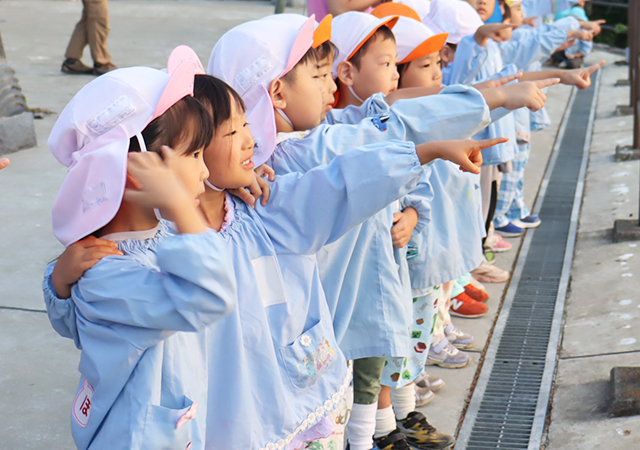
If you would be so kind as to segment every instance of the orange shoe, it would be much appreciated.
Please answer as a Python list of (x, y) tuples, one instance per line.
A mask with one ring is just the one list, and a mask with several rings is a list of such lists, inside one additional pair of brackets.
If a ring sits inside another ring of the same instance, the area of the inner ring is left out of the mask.
[(473, 286), (472, 284), (467, 284), (469, 285), (464, 286), (465, 292), (469, 297), (478, 302), (484, 302), (490, 298), (486, 291), (484, 291)]
[(465, 293), (462, 293), (451, 300), (450, 313), (453, 316), (469, 318), (478, 318), (484, 316), (488, 311), (489, 307), (485, 304), (474, 300)]

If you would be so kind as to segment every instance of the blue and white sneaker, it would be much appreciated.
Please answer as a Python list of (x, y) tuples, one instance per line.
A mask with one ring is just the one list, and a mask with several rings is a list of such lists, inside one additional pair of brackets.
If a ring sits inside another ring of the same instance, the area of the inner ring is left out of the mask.
[(534, 228), (538, 227), (541, 223), (541, 219), (536, 215), (530, 215), (520, 220), (516, 220), (512, 221), (513, 224), (521, 228)]
[(496, 227), (494, 230), (504, 237), (519, 237), (524, 233), (524, 229), (518, 226), (511, 222), (508, 223), (508, 224), (502, 227)]

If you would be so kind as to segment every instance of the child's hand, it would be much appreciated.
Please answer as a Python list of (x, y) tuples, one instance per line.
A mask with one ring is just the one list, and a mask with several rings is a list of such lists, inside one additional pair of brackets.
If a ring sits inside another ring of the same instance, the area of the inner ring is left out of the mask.
[(601, 33), (601, 25), (607, 22), (605, 21), (607, 20), (598, 20), (594, 21), (580, 21), (580, 25), (582, 29), (593, 32), (594, 37), (595, 36)]
[(546, 96), (542, 90), (543, 88), (560, 83), (560, 78), (550, 78), (552, 79), (534, 81), (520, 82), (515, 84), (502, 87), (503, 93), (505, 100), (503, 107), (508, 110), (516, 110), (525, 107), (533, 111), (537, 111), (543, 107), (546, 101)]
[(185, 156), (177, 156), (170, 147), (162, 146), (164, 161), (154, 152), (128, 153), (128, 179), (135, 189), (127, 188), (124, 194), (125, 200), (150, 208), (158, 208), (163, 217), (175, 223), (179, 233), (200, 233), (207, 230), (206, 222), (196, 207), (198, 203), (197, 198), (192, 198), (184, 184), (175, 171), (171, 169), (176, 159)]
[(536, 26), (535, 21), (538, 17), (539, 16), (531, 16), (533, 17), (528, 17), (523, 19), (523, 24), (526, 24), (532, 27), (534, 27)]
[(394, 247), (398, 248), (402, 248), (407, 245), (418, 222), (418, 212), (412, 207), (407, 207), (401, 212), (394, 213), (394, 226), (390, 229)]
[[(265, 207), (270, 197), (270, 184), (264, 179), (265, 175), (272, 183), (275, 179), (275, 173), (273, 169), (264, 164), (254, 170), (254, 174), (255, 176), (253, 182), (245, 188), (242, 188), (229, 190), (230, 193), (242, 199), (246, 203), (255, 209), (255, 203), (261, 196), (262, 198), (261, 205)], [(246, 188), (250, 189), (248, 192)]]
[(597, 70), (605, 64), (604, 60), (599, 63), (588, 67), (562, 71), (560, 75), (562, 84), (576, 86), (578, 89), (583, 90), (587, 88), (591, 85), (591, 80), (590, 76)]
[(169, 167), (173, 158), (177, 158), (175, 151), (163, 145), (164, 162), (156, 152), (142, 152), (128, 153), (128, 178), (136, 189), (126, 189), (125, 194), (126, 200), (148, 207), (161, 209), (161, 212), (168, 213), (177, 204), (190, 201), (195, 209), (195, 199), (188, 199), (189, 195), (183, 183)]
[(592, 41), (595, 34), (595, 32), (584, 29), (579, 29), (581, 30), (570, 30), (566, 32), (569, 39), (576, 39), (586, 41)]
[(500, 31), (504, 29), (510, 28), (514, 28), (513, 24), (496, 23), (494, 24), (486, 24), (479, 27), (474, 36), (474, 38), (479, 45), (485, 47), (488, 39), (492, 39), (499, 43), (503, 42), (500, 36)]
[(114, 255), (123, 255), (115, 242), (105, 240), (90, 236), (75, 243), (68, 246), (58, 260), (52, 273), (52, 280), (56, 293), (59, 298), (69, 298), (71, 295), (71, 287), (81, 278), (85, 271), (93, 267), (104, 257)]
[(569, 39), (559, 47), (555, 50), (558, 51), (562, 51), (567, 49), (571, 47), (576, 44), (576, 39)]
[(10, 165), (10, 160), (6, 158), (2, 158), (1, 160), (0, 158), (0, 170), (5, 168)]
[(523, 74), (522, 72), (519, 72), (514, 75), (510, 75), (495, 79), (493, 79), (472, 85), (475, 88), (479, 90), (495, 88), (498, 88), (508, 84), (517, 79), (521, 78)]

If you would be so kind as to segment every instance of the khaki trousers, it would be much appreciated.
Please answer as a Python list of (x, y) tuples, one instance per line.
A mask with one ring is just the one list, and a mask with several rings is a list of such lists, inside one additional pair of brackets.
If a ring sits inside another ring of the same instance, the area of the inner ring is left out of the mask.
[(111, 56), (107, 49), (107, 39), (109, 31), (109, 26), (108, 5), (107, 0), (83, 0), (83, 11), (82, 18), (77, 24), (72, 35), (66, 51), (66, 58), (81, 60), (83, 54), (84, 48), (89, 45), (93, 62), (100, 64), (106, 64), (111, 62)]

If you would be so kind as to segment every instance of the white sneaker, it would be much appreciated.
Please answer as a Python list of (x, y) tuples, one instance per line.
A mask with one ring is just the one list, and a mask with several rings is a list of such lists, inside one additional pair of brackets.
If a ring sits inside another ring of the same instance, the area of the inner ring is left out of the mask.
[(435, 399), (435, 395), (430, 389), (426, 388), (422, 388), (418, 386), (414, 383), (416, 402), (416, 407), (420, 407), (425, 406), (429, 403)]
[(471, 348), (475, 345), (475, 340), (474, 336), (465, 333), (460, 330), (451, 322), (445, 328), (444, 330), (446, 338), (457, 348), (462, 350), (466, 350)]
[(435, 393), (441, 390), (445, 385), (444, 380), (436, 376), (429, 375), (423, 370), (413, 382), (419, 387), (428, 389)]
[(427, 366), (436, 365), (443, 368), (453, 369), (462, 368), (468, 365), (470, 360), (470, 356), (468, 353), (459, 350), (451, 344), (447, 338), (443, 336), (442, 342), (435, 346), (432, 344), (429, 349), (429, 353), (426, 363)]

